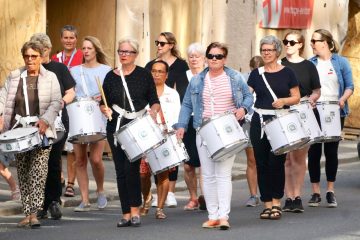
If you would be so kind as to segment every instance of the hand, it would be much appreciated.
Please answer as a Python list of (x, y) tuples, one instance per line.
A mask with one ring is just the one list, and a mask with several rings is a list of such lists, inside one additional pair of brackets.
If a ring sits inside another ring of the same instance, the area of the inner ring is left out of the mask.
[(308, 99), (308, 100), (312, 108), (315, 108), (316, 106), (316, 101), (315, 101), (311, 98)]
[(3, 116), (0, 116), (0, 131), (2, 131), (4, 127), (4, 120)]
[(104, 114), (107, 119), (110, 119), (112, 115), (113, 112), (111, 108), (104, 106), (106, 105), (101, 105), (100, 107), (100, 111)]
[(176, 131), (176, 135), (177, 139), (181, 139), (182, 140), (184, 136), (185, 130), (184, 128), (178, 128)]
[(242, 108), (237, 109), (234, 111), (236, 119), (239, 120), (243, 120), (246, 114), (245, 111), (245, 109), (241, 107)]
[(96, 95), (98, 96), (93, 96), (92, 99), (98, 102), (102, 101), (101, 100), (101, 95)]
[(155, 110), (151, 110), (151, 108), (148, 112), (150, 116), (151, 116), (155, 123), (157, 123), (157, 111)]
[(39, 131), (40, 135), (44, 135), (48, 127), (47, 123), (43, 120), (41, 119), (37, 121), (35, 125), (35, 126), (39, 128)]
[(284, 108), (282, 107), (286, 104), (285, 103), (284, 99), (281, 98), (276, 100), (272, 103), (272, 106), (275, 108), (280, 108), (278, 109), (282, 108)]
[(342, 110), (345, 106), (345, 101), (344, 100), (340, 98), (339, 101), (339, 105)]

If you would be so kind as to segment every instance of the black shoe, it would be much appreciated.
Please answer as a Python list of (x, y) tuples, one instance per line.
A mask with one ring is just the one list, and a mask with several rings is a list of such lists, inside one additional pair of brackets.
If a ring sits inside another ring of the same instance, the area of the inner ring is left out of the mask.
[(301, 196), (297, 196), (293, 201), (293, 207), (292, 205), (293, 209), (292, 212), (296, 213), (300, 213), (304, 212), (304, 207), (303, 209), (302, 201), (300, 197)]
[(126, 219), (122, 219), (117, 223), (117, 227), (126, 227), (131, 226), (131, 221)]
[(202, 210), (207, 210), (205, 199), (203, 195), (200, 195), (198, 198), (199, 205), (199, 209)]
[(326, 197), (328, 204), (328, 206), (326, 207), (332, 208), (336, 208), (337, 206), (337, 204), (335, 196), (333, 192), (328, 192), (326, 193)]
[(37, 213), (37, 218), (43, 219), (47, 219), (48, 218), (47, 211), (48, 210), (39, 210)]
[(131, 218), (131, 224), (132, 226), (137, 227), (141, 225), (140, 217), (139, 216), (135, 216)]
[(60, 209), (60, 205), (59, 202), (55, 201), (53, 201), (49, 206), (49, 211), (52, 219), (57, 220), (61, 218), (62, 217), (62, 213)]
[(282, 209), (283, 212), (292, 212), (293, 210), (293, 200), (290, 198), (288, 198), (285, 200), (285, 204)]
[(319, 193), (313, 193), (311, 196), (311, 198), (308, 203), (308, 206), (313, 207), (317, 207), (319, 206), (321, 201), (321, 197)]

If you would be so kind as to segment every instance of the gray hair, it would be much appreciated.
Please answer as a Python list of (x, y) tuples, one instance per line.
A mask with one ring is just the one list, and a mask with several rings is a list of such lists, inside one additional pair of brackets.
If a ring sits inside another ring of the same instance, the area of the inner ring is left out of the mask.
[(120, 45), (124, 43), (127, 43), (131, 45), (131, 46), (137, 54), (139, 51), (139, 44), (137, 40), (131, 37), (126, 37), (124, 38), (123, 38), (118, 41), (118, 45)]
[(193, 53), (198, 53), (203, 56), (205, 56), (205, 49), (200, 43), (196, 42), (194, 43), (193, 43), (188, 46), (187, 53), (189, 55)]
[(263, 37), (260, 41), (260, 53), (261, 51), (262, 45), (266, 44), (273, 45), (275, 45), (274, 46), (276, 50), (277, 56), (281, 56), (280, 55), (282, 51), (282, 43), (279, 39), (272, 35), (270, 35)]
[(35, 34), (31, 36), (30, 41), (36, 41), (40, 42), (43, 46), (45, 48), (51, 49), (52, 48), (52, 44), (50, 39), (48, 35), (44, 33), (35, 33)]
[(24, 56), (25, 52), (29, 49), (31, 49), (39, 53), (42, 58), (44, 54), (44, 46), (38, 41), (27, 41), (29, 42), (25, 42), (22, 47), (21, 50), (22, 55)]
[(72, 32), (74, 33), (76, 38), (77, 38), (78, 34), (77, 28), (75, 26), (71, 25), (66, 25), (61, 29), (60, 34), (61, 38), (62, 37), (64, 32), (67, 31)]

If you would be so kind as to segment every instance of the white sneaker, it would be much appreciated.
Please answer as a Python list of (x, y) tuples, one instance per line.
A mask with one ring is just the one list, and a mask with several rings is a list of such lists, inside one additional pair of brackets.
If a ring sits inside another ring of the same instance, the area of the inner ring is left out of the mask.
[(107, 201), (106, 195), (102, 192), (101, 193), (97, 193), (98, 197), (97, 198), (98, 209), (104, 209), (107, 205), (108, 202)]
[(167, 198), (165, 202), (165, 206), (170, 207), (168, 208), (173, 208), (177, 207), (177, 200), (176, 202), (175, 194), (172, 192), (168, 192)]
[(151, 207), (157, 207), (157, 195), (153, 195), (153, 199), (151, 205)]

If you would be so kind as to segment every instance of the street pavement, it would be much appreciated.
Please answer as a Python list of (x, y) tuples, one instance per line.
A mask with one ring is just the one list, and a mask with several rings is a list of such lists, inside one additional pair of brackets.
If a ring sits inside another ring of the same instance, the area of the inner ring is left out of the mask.
[[(7, 184), (2, 177), (0, 180), (0, 217), (3, 216), (18, 214), (22, 213), (21, 201), (10, 201), (10, 195), (11, 193)], [(105, 182), (104, 186), (107, 197), (109, 201), (119, 199), (117, 190), (115, 169), (112, 160), (107, 157), (104, 157), (105, 171)], [(358, 160), (357, 143), (356, 141), (344, 140), (340, 142), (339, 153), (339, 163), (341, 164), (354, 162)], [(232, 173), (234, 181), (237, 180), (245, 179), (246, 163), (246, 156), (244, 151), (238, 155), (235, 161)], [(62, 196), (63, 207), (76, 207), (81, 201), (78, 188), (76, 184), (75, 188), (76, 196), (71, 198)], [(183, 176), (183, 168), (182, 164), (179, 168), (179, 177), (176, 186), (176, 191), (179, 192), (183, 191), (184, 198), (187, 198), (186, 185)], [(91, 172), (90, 164), (88, 164), (88, 169), (90, 181), (89, 180), (90, 197), (90, 201), (95, 204), (96, 200), (96, 185)], [(66, 175), (66, 156), (63, 156), (63, 166), (65, 177)], [(17, 180), (16, 168), (10, 166), (10, 170)], [(322, 165), (324, 165), (324, 158), (322, 158)], [(155, 191), (155, 185), (151, 188)]]

